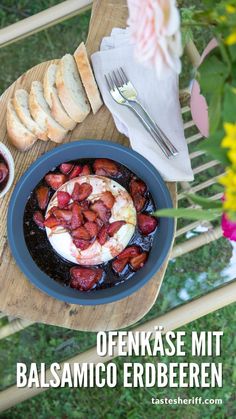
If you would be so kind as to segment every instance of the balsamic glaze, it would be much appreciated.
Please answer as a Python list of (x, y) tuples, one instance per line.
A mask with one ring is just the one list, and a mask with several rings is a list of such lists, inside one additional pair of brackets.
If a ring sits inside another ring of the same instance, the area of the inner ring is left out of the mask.
[[(33, 221), (33, 213), (38, 210), (38, 206), (35, 191), (41, 185), (47, 185), (44, 179), (41, 179), (31, 194), (28, 200), (25, 208), (23, 221), (24, 229), (24, 234), (27, 247), (34, 261), (43, 272), (56, 281), (65, 286), (69, 286), (70, 276), (69, 272), (71, 267), (76, 266), (75, 264), (66, 260), (57, 254), (52, 247), (48, 239), (45, 231), (40, 229)], [(112, 260), (102, 264), (96, 265), (103, 269), (105, 273), (102, 278), (93, 289), (86, 292), (94, 292), (94, 290), (109, 288), (118, 285), (132, 277), (135, 273), (128, 265), (121, 274), (116, 274), (112, 269)], [(136, 229), (134, 234), (128, 245), (135, 244), (139, 246), (145, 251), (149, 252), (152, 246), (154, 232), (148, 236), (144, 236)], [(121, 174), (119, 177), (109, 177), (122, 185), (125, 189), (129, 191), (129, 184), (131, 180), (135, 175), (126, 167), (120, 164), (116, 163)], [(155, 206), (151, 195), (147, 189), (146, 197), (147, 201), (145, 207), (142, 211), (149, 213), (155, 211)], [(88, 164), (93, 174), (92, 167), (95, 159), (80, 159), (65, 163), (70, 163), (82, 165)], [(55, 172), (59, 172), (59, 166), (56, 168), (52, 168), (51, 173)], [(56, 192), (51, 190), (50, 198)]]

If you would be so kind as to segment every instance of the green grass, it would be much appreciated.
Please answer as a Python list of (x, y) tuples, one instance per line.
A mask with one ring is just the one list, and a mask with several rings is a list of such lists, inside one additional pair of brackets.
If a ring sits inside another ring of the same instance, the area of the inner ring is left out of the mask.
[[(0, 416), (7, 419), (18, 418), (77, 418), (111, 419), (115, 418), (148, 419), (153, 417), (164, 418), (194, 418), (232, 418), (236, 417), (235, 404), (235, 392), (236, 370), (234, 357), (235, 349), (235, 334), (233, 326), (235, 321), (235, 304), (192, 323), (181, 329), (189, 333), (193, 330), (224, 330), (222, 354), (218, 362), (224, 362), (224, 385), (222, 389), (124, 389), (120, 385), (114, 389), (52, 389), (35, 398), (19, 404)], [(221, 239), (169, 263), (159, 297), (155, 305), (142, 321), (144, 322), (159, 315), (184, 302), (207, 292), (229, 280), (220, 273), (229, 263), (232, 251), (230, 243), (226, 239)], [(96, 342), (96, 334), (75, 331), (57, 327), (38, 324), (30, 327), (0, 342), (1, 372), (1, 390), (15, 383), (16, 362), (45, 362), (48, 366), (52, 362), (64, 360), (93, 346)], [(90, 11), (76, 17), (0, 50), (1, 69), (0, 76), (0, 91), (2, 92), (19, 76), (29, 68), (43, 61), (59, 57), (67, 52), (72, 52), (81, 41), (86, 40)], [(2, 0), (0, 6), (0, 26), (3, 27), (60, 2), (56, 0), (39, 0), (35, 2), (27, 0)], [(200, 396), (208, 398), (223, 398), (223, 406), (164, 406), (160, 407), (151, 405), (151, 397), (190, 397)], [(195, 32), (197, 44), (201, 51), (211, 35), (207, 30)], [(191, 73), (188, 63), (184, 59), (184, 71), (181, 77), (181, 86), (188, 84)], [(133, 357), (130, 361), (147, 362), (154, 360), (147, 357), (141, 359)], [(120, 374), (125, 358), (116, 359)], [(178, 3), (189, 5), (189, 1), (185, 0)], [(195, 0), (191, 4), (201, 5), (200, 1)], [(187, 362), (192, 358), (187, 355), (183, 361)], [(174, 357), (171, 362), (180, 361)], [(206, 174), (201, 174), (201, 181)], [(178, 225), (184, 225), (181, 220)], [(214, 192), (218, 192), (217, 185)], [(5, 324), (3, 319), (0, 324)]]

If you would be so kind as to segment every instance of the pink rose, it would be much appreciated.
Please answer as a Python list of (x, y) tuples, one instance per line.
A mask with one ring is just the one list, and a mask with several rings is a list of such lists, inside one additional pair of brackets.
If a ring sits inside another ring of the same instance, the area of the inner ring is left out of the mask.
[(236, 222), (234, 222), (228, 219), (227, 215), (224, 213), (222, 216), (221, 224), (223, 232), (224, 237), (225, 237), (233, 241), (236, 241)]
[(135, 45), (135, 55), (139, 61), (154, 66), (159, 78), (164, 74), (167, 68), (170, 68), (179, 74), (181, 70), (181, 64), (180, 57), (182, 54), (182, 50), (180, 28), (180, 17), (175, 0), (128, 0), (129, 15), (128, 24), (130, 28), (131, 38)]

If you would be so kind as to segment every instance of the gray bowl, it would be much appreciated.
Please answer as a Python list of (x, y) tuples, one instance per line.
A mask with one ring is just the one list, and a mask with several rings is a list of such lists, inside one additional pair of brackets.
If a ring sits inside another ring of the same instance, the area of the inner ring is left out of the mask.
[(25, 243), (23, 228), (23, 220), (25, 205), (32, 191), (49, 170), (63, 162), (73, 160), (77, 158), (109, 158), (126, 166), (147, 184), (156, 205), (159, 209), (173, 207), (170, 194), (162, 178), (158, 172), (148, 161), (135, 151), (109, 141), (87, 140), (82, 140), (60, 146), (45, 154), (34, 162), (20, 179), (15, 188), (9, 205), (7, 225), (9, 245), (16, 262), (22, 271), (36, 287), (53, 297), (70, 303), (84, 305), (94, 305), (110, 303), (128, 296), (146, 284), (160, 268), (170, 248), (174, 232), (174, 220), (169, 218), (160, 218), (158, 227), (148, 259), (144, 267), (125, 282), (111, 288), (87, 292), (83, 292), (61, 285), (40, 270), (32, 258)]

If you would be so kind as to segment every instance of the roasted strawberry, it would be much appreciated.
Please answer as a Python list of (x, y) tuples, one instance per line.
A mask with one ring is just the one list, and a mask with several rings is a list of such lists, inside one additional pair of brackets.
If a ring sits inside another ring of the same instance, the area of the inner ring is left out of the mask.
[(112, 262), (112, 267), (115, 272), (120, 273), (122, 272), (128, 263), (129, 259), (130, 258), (125, 258), (121, 259), (117, 259)]
[(61, 209), (65, 208), (69, 203), (71, 198), (70, 194), (68, 192), (62, 191), (58, 191), (57, 194), (58, 207)]
[(39, 208), (43, 210), (46, 208), (48, 203), (49, 199), (50, 192), (48, 187), (42, 185), (38, 187), (36, 191), (36, 196)]
[(98, 233), (97, 239), (100, 244), (100, 245), (104, 245), (108, 239), (109, 238), (108, 233), (108, 225), (103, 225)]
[(65, 222), (62, 224), (70, 224), (72, 217), (72, 211), (70, 210), (62, 209), (56, 208), (58, 209), (53, 210), (53, 215), (60, 221)]
[(138, 214), (137, 218), (138, 222), (138, 227), (142, 234), (147, 235), (153, 232), (157, 226), (157, 219), (152, 216), (144, 214)]
[(138, 193), (136, 193), (133, 197), (133, 199), (134, 205), (137, 211), (138, 212), (142, 211), (144, 207), (146, 202), (146, 198), (140, 194)]
[(116, 176), (120, 174), (117, 166), (115, 162), (111, 160), (102, 158), (100, 159), (96, 159), (94, 162), (93, 167), (96, 175), (109, 176)]
[(143, 267), (147, 259), (148, 254), (145, 252), (142, 253), (130, 259), (130, 264), (133, 270), (138, 270)]
[(110, 191), (105, 191), (107, 192), (103, 192), (100, 197), (100, 200), (105, 204), (108, 209), (111, 209), (113, 206), (115, 202), (115, 199), (113, 195)]
[(90, 289), (101, 279), (103, 274), (103, 270), (99, 268), (92, 268), (78, 267), (74, 267), (70, 269), (70, 274), (71, 278), (70, 285), (73, 288), (75, 288), (82, 291), (86, 291)]
[(52, 189), (56, 190), (60, 188), (67, 180), (67, 176), (65, 174), (57, 173), (50, 173), (45, 176), (45, 179), (47, 183)]
[(81, 250), (85, 250), (91, 246), (91, 242), (86, 240), (80, 239), (73, 239), (73, 244), (74, 242), (75, 246)]
[(72, 231), (72, 234), (71, 232), (73, 238), (77, 239), (90, 240), (90, 238), (91, 238), (89, 233), (87, 229), (83, 226), (82, 226)]
[(80, 174), (80, 176), (85, 175), (90, 175), (91, 173), (90, 167), (88, 165), (84, 165), (82, 168), (82, 170)]
[(82, 210), (78, 203), (74, 202), (72, 205), (72, 212), (71, 225), (71, 229), (73, 230), (79, 227), (83, 224), (83, 217)]
[(97, 238), (96, 237), (98, 233), (98, 227), (96, 223), (94, 222), (86, 222), (84, 225), (84, 226), (89, 233), (91, 239)]
[(49, 228), (53, 228), (60, 225), (60, 220), (57, 219), (54, 215), (50, 215), (44, 222), (44, 226)]
[(70, 180), (74, 178), (79, 176), (82, 170), (82, 167), (78, 165), (76, 165), (72, 170), (69, 175), (69, 178)]
[(126, 224), (126, 222), (122, 220), (121, 221), (117, 221), (113, 222), (110, 224), (109, 223), (108, 230), (108, 235), (112, 237), (117, 233), (122, 226)]
[(74, 164), (68, 163), (62, 163), (60, 166), (60, 171), (64, 174), (69, 174), (74, 167)]
[(89, 183), (83, 182), (85, 183), (80, 184), (77, 182), (76, 182), (73, 189), (72, 195), (72, 199), (75, 201), (82, 201), (87, 199), (88, 197), (92, 192), (92, 187)]
[(9, 171), (9, 170), (6, 164), (2, 162), (0, 164), (0, 183), (5, 182), (3, 181), (7, 178)]
[(97, 215), (94, 211), (90, 210), (85, 210), (84, 209), (83, 214), (87, 221), (94, 222), (96, 220), (97, 216)]
[(33, 219), (35, 223), (36, 223), (39, 228), (44, 229), (44, 219), (43, 215), (41, 211), (36, 211), (33, 215)]
[(131, 246), (125, 248), (117, 257), (118, 259), (122, 259), (127, 258), (129, 259), (134, 257), (140, 254), (141, 252), (141, 248), (135, 245), (131, 245)]
[(99, 200), (97, 201), (95, 201), (91, 206), (91, 210), (95, 211), (100, 219), (104, 222), (108, 222), (110, 218), (111, 214), (111, 211), (104, 205), (103, 201)]
[(129, 188), (131, 196), (133, 197), (137, 194), (144, 195), (147, 189), (147, 187), (145, 183), (140, 179), (132, 179), (129, 185)]
[(101, 219), (97, 217), (95, 221), (97, 225), (99, 230), (101, 229), (101, 228), (104, 224), (104, 223)]
[(84, 210), (88, 210), (90, 205), (90, 201), (86, 200), (80, 201), (80, 204), (79, 204), (83, 210), (84, 212)]

